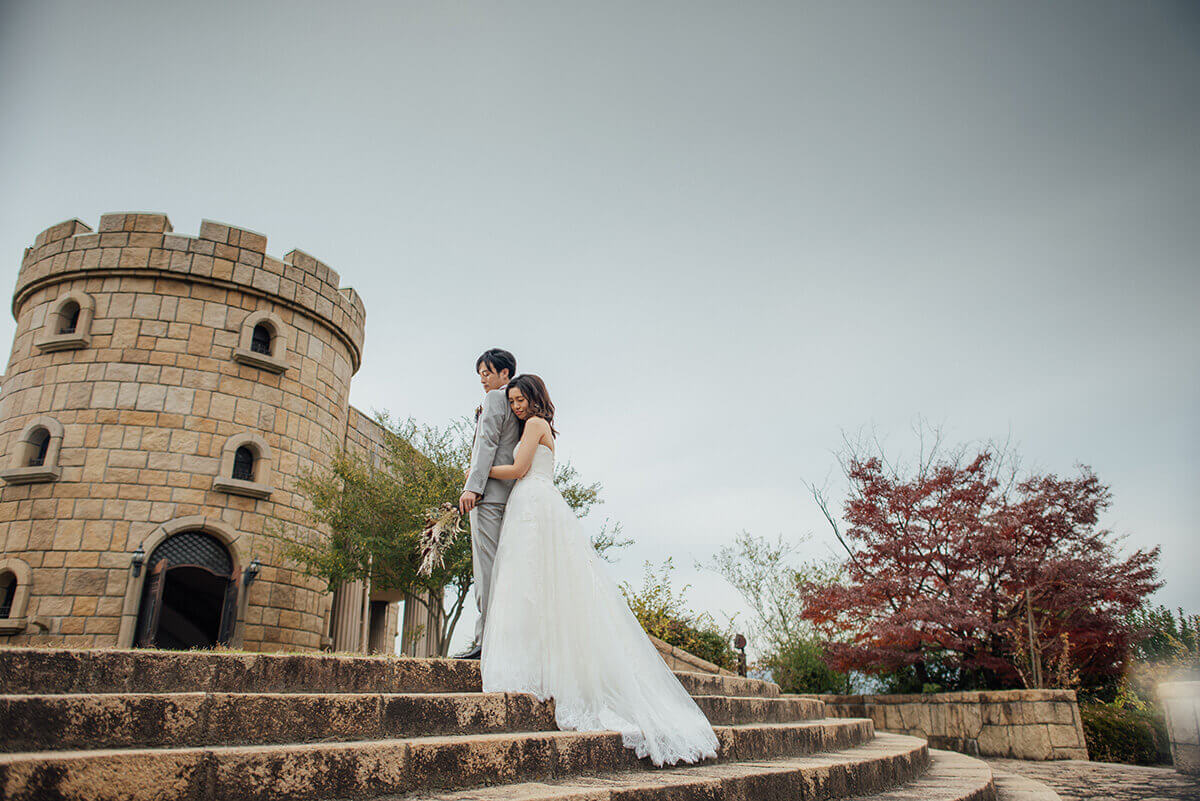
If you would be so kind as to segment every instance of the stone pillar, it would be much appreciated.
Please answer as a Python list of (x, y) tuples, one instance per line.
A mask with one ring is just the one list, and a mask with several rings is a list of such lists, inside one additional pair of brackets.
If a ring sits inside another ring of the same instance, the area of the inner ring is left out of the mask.
[(404, 655), (421, 658), (441, 656), (438, 641), (443, 615), (438, 613), (442, 606), (441, 601), (429, 595), (419, 600), (414, 596), (407, 594), (404, 598), (404, 607), (401, 640), (401, 651)]
[(355, 653), (360, 652), (362, 624), (361, 617), (364, 598), (364, 589), (362, 580), (344, 584), (335, 590), (333, 603), (332, 646), (335, 652)]
[(1192, 775), (1200, 775), (1200, 681), (1166, 683), (1158, 685), (1157, 691), (1164, 708), (1173, 762), (1177, 771)]

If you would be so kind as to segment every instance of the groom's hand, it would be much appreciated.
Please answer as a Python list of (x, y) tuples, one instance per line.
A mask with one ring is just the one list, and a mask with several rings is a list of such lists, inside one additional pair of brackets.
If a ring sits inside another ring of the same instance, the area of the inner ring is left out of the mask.
[(462, 493), (460, 497), (459, 504), (460, 514), (468, 514), (475, 506), (480, 496), (476, 493), (468, 490)]

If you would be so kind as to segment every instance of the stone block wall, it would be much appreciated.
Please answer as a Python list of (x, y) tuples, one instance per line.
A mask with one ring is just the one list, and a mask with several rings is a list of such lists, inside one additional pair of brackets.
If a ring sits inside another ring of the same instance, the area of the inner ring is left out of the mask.
[(1070, 690), (1014, 690), (1008, 691), (946, 693), (911, 695), (813, 695), (825, 703), (830, 717), (871, 717), (877, 729), (926, 738), (931, 747), (953, 750), (976, 756), (989, 756), (1033, 760), (1088, 759), (1086, 743), (1075, 693)]
[(1158, 694), (1164, 709), (1173, 762), (1178, 772), (1200, 776), (1200, 681), (1165, 683), (1158, 686)]
[(376, 467), (380, 466), (386, 449), (385, 433), (382, 427), (371, 417), (351, 405), (349, 412), (345, 446), (348, 451), (369, 458)]
[(668, 666), (672, 670), (733, 676), (737, 675), (733, 672), (728, 670), (677, 647), (673, 646), (658, 638), (648, 634), (648, 636)]
[[(381, 600), (368, 581), (360, 580), (344, 584), (335, 591), (331, 613), (331, 647), (337, 652), (374, 652), (391, 653), (400, 623), (401, 610), (390, 593), (386, 599), (388, 604), (384, 635), (373, 644), (369, 632), (376, 623), (371, 613), (363, 611), (372, 608), (368, 601)], [(377, 467), (381, 466), (385, 447), (385, 431), (375, 420), (350, 405), (344, 447), (349, 452), (368, 459)], [(376, 648), (383, 642), (382, 650)]]
[[(275, 525), (304, 530), (303, 502), (294, 485), (302, 471), (320, 464), (347, 438), (349, 383), (361, 360), (365, 311), (355, 291), (339, 287), (337, 273), (309, 255), (293, 250), (281, 260), (267, 255), (264, 235), (205, 220), (197, 237), (177, 234), (162, 214), (106, 214), (95, 232), (76, 219), (42, 231), (22, 261), (12, 305), (17, 326), (0, 398), (0, 446), (9, 478), (0, 488), (0, 541), (6, 559), (29, 570), (23, 628), (0, 631), (0, 643), (81, 646), (130, 645), (144, 569), (136, 580), (131, 571), (133, 552), (184, 526), (197, 527), (220, 538), (231, 552), (237, 576), (255, 558), (263, 565), (239, 612), (237, 644), (253, 650), (315, 650), (328, 632), (330, 596), (322, 584), (288, 563), (267, 531)], [(248, 482), (250, 495), (225, 490), (218, 484), (231, 441), (250, 436), (268, 453), (269, 482)], [(56, 471), (33, 479), (12, 470), (25, 446), (23, 437), (40, 419), (58, 433), (50, 448)], [(278, 329), (279, 350), (264, 358), (247, 350), (250, 325), (266, 318)], [(86, 307), (85, 331), (59, 336), (55, 317), (72, 297)]]

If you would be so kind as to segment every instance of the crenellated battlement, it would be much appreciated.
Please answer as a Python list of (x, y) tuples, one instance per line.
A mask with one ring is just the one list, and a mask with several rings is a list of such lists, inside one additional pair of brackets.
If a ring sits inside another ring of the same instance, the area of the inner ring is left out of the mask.
[(291, 250), (281, 260), (266, 254), (267, 237), (260, 233), (209, 220), (202, 221), (198, 235), (176, 234), (165, 214), (128, 212), (103, 214), (97, 231), (75, 218), (45, 229), (26, 250), (14, 292), (13, 309), (14, 317), (31, 294), (42, 287), (83, 274), (90, 276), (160, 273), (165, 277), (179, 277), (262, 295), (316, 318), (330, 326), (350, 347), (355, 371), (361, 362), (365, 309), (360, 296), (350, 287), (339, 287), (340, 275), (328, 265), (300, 250)]

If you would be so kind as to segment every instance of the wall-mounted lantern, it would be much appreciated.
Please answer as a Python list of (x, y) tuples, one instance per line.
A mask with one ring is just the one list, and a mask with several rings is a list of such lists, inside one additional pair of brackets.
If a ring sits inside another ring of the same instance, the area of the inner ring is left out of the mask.
[(248, 588), (251, 583), (257, 578), (261, 568), (261, 564), (257, 558), (254, 558), (244, 571), (243, 580), (243, 586)]

